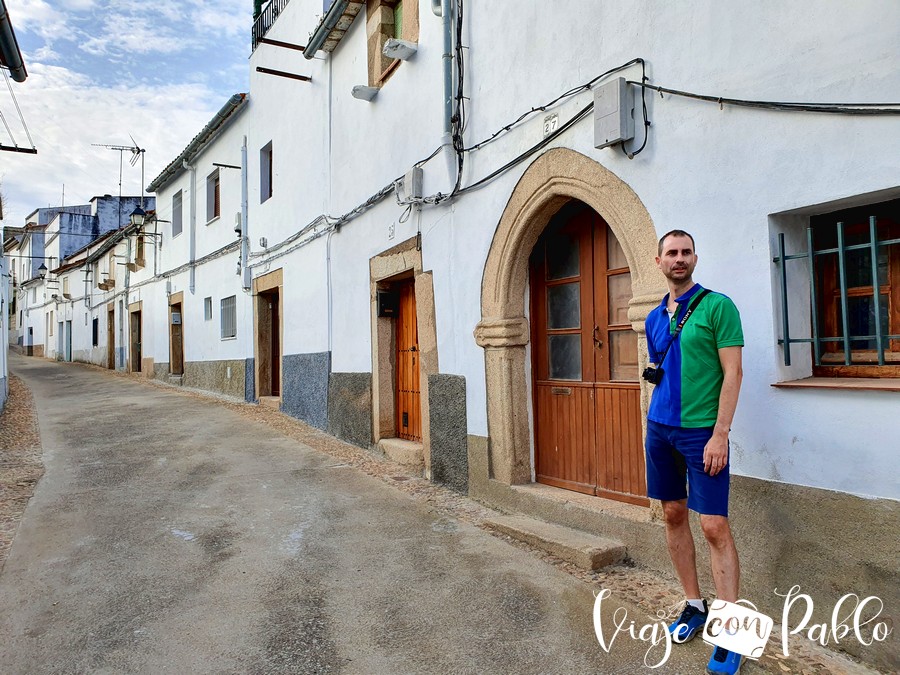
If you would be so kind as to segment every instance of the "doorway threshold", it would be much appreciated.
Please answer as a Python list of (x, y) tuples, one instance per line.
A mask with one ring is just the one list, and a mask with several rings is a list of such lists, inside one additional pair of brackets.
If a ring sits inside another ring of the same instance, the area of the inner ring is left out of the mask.
[(281, 405), (281, 396), (260, 396), (258, 399), (259, 404), (265, 406), (279, 410)]
[(568, 510), (582, 511), (587, 515), (599, 515), (610, 516), (637, 523), (650, 523), (654, 521), (650, 508), (630, 504), (592, 495), (584, 494), (560, 488), (538, 483), (510, 486), (512, 491), (523, 498), (529, 500), (533, 499), (552, 502)]

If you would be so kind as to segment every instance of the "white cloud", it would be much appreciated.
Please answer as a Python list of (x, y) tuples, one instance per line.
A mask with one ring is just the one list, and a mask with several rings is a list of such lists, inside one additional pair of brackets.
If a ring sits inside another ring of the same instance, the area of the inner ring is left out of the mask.
[[(130, 134), (146, 151), (145, 186), (171, 161), (224, 103), (225, 99), (201, 85), (176, 84), (160, 87), (105, 87), (84, 76), (62, 67), (38, 64), (33, 66), (18, 98), (38, 150), (38, 155), (4, 154), (0, 178), (7, 200), (6, 224), (17, 225), (36, 207), (59, 204), (64, 183), (67, 204), (84, 203), (94, 195), (118, 192), (119, 153), (90, 144), (131, 145)], [(141, 188), (140, 164), (133, 168), (125, 161), (123, 176), (123, 193), (139, 195)]]
[[(30, 76), (14, 89), (39, 155), (0, 153), (0, 178), (7, 201), (5, 213), (7, 224), (16, 225), (36, 207), (59, 204), (64, 182), (67, 203), (85, 203), (92, 195), (118, 192), (119, 154), (90, 144), (95, 143), (130, 145), (130, 134), (146, 151), (145, 186), (174, 158), (232, 94), (245, 86), (247, 70), (252, 3), (248, 0), (8, 0), (8, 4)], [(10, 122), (20, 146), (28, 145), (7, 92), (0, 91), (0, 110)], [(124, 163), (123, 190), (127, 193), (141, 192), (140, 166), (133, 168)], [(0, 125), (0, 143), (10, 142)]]

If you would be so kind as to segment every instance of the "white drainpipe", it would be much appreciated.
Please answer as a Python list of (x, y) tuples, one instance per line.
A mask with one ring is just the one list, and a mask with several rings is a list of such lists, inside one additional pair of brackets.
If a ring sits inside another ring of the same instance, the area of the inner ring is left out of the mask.
[(249, 267), (249, 240), (248, 217), (248, 170), (247, 147), (247, 138), (245, 134), (243, 140), (241, 154), (241, 189), (242, 193), (241, 204), (241, 256), (242, 286), (245, 291), (251, 290), (251, 271)]
[(452, 143), (453, 78), (452, 68), (453, 64), (452, 44), (453, 40), (453, 28), (451, 0), (441, 0), (441, 14), (443, 29), (443, 43), (444, 47), (442, 56), (444, 113), (443, 118), (443, 130), (441, 141), (446, 159), (451, 186), (455, 185), (456, 178), (457, 162)]
[(192, 295), (195, 293), (195, 273), (196, 247), (196, 168), (188, 163), (187, 160), (183, 160), (183, 167), (190, 172), (191, 176), (190, 209), (190, 250), (189, 254), (190, 260), (190, 273), (189, 290)]

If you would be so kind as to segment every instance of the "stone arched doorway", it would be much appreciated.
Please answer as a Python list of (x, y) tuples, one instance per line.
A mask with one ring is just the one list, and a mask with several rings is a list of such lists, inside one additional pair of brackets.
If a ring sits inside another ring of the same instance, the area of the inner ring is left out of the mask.
[[(555, 149), (543, 154), (525, 172), (513, 192), (497, 227), (487, 259), (482, 285), (482, 317), (475, 331), (476, 342), (485, 350), (486, 385), (489, 445), (488, 469), (491, 478), (506, 484), (529, 483), (533, 476), (527, 386), (530, 370), (525, 348), (530, 338), (529, 322), (526, 318), (526, 291), (529, 275), (529, 255), (552, 215), (572, 199), (582, 202), (601, 215), (620, 244), (631, 272), (633, 299), (629, 302), (628, 319), (638, 335), (639, 365), (646, 364), (646, 342), (643, 332), (643, 321), (651, 309), (658, 304), (664, 291), (655, 262), (657, 235), (648, 212), (632, 189), (607, 169), (588, 157), (568, 149)], [(648, 391), (642, 386), (641, 409), (646, 412)]]

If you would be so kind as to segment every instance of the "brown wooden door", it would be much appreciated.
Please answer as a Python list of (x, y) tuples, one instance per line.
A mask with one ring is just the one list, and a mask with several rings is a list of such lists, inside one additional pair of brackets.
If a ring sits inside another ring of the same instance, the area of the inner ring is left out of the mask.
[(116, 364), (115, 355), (115, 315), (114, 310), (109, 310), (107, 325), (108, 335), (107, 360), (109, 369), (115, 369)]
[(420, 442), (422, 438), (421, 423), (420, 399), (419, 358), (414, 283), (410, 280), (399, 285), (399, 309), (396, 327), (397, 358), (396, 363), (397, 370), (396, 379), (397, 385), (396, 402), (398, 438)]
[(131, 313), (131, 372), (141, 372), (141, 364), (142, 360), (141, 349), (141, 311), (135, 311)]
[(600, 216), (582, 204), (572, 202), (553, 218), (536, 246), (531, 259), (532, 319), (536, 461), (536, 477), (539, 482), (638, 504), (647, 504), (637, 364), (637, 338), (626, 316), (631, 293), (630, 273), (620, 245)]
[(183, 316), (181, 303), (172, 304), (170, 311), (171, 331), (171, 352), (170, 367), (172, 375), (182, 375), (184, 371), (183, 344)]
[(270, 379), (272, 396), (280, 396), (280, 368), (281, 364), (280, 341), (280, 310), (279, 293), (276, 291), (269, 295), (270, 305), (270, 317), (271, 325), (270, 330), (271, 340), (270, 353), (271, 357), (270, 361), (271, 373)]

